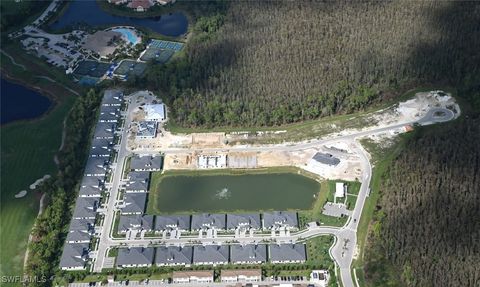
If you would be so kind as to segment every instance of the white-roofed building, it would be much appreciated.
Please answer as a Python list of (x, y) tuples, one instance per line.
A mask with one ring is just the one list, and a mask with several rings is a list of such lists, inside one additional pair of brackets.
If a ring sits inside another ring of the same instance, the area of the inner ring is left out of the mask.
[(161, 104), (154, 104), (146, 105), (144, 106), (145, 116), (145, 120), (148, 121), (164, 121), (166, 118), (166, 110), (165, 106), (162, 102)]
[(329, 275), (327, 270), (312, 270), (311, 274), (310, 275), (310, 282), (317, 284), (315, 285), (318, 286), (323, 287), (328, 286), (328, 283)]
[(344, 198), (345, 196), (345, 190), (346, 188), (344, 183), (340, 182), (336, 182), (335, 198)]

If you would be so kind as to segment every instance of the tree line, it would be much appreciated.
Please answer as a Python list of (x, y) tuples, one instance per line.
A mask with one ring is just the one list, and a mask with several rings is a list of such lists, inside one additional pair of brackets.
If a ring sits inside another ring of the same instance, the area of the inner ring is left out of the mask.
[(48, 196), (49, 202), (44, 211), (37, 219), (31, 234), (33, 239), (29, 246), (29, 255), (25, 273), (32, 278), (37, 278), (27, 282), (29, 286), (52, 286), (52, 277), (58, 270), (58, 266), (71, 217), (71, 213), (77, 196), (76, 190), (77, 184), (82, 175), (88, 152), (92, 129), (96, 122), (96, 112), (100, 104), (101, 98), (93, 89), (84, 96), (77, 98), (75, 103), (67, 118), (65, 142), (63, 148), (58, 154), (59, 164), (59, 170), (58, 174), (45, 182), (37, 188), (37, 192), (44, 193)]
[(166, 65), (150, 65), (145, 82), (137, 81), (131, 84), (142, 85), (160, 92), (172, 111), (172, 120), (186, 127), (278, 125), (361, 110), (378, 101), (398, 95), (410, 87), (427, 84), (471, 85), (480, 83), (480, 33), (478, 28), (480, 20), (480, 5), (476, 2), (424, 1), (246, 1), (236, 1), (208, 16), (198, 17), (193, 29), (193, 35), (185, 47), (184, 57), (178, 57)]
[(480, 132), (480, 117), (469, 115), (468, 119), (453, 123), (421, 130), (407, 142), (405, 151), (394, 160), (385, 174), (381, 189), (381, 198), (378, 204), (370, 230), (365, 256), (365, 273), (368, 286), (477, 286), (480, 281)]

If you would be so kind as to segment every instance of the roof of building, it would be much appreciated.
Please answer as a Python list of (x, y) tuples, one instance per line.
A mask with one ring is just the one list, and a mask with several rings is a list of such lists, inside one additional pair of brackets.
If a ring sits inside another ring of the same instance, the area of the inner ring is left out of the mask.
[(145, 193), (129, 193), (124, 195), (125, 208), (124, 206), (122, 209), (122, 213), (144, 213), (146, 204), (147, 194)]
[(116, 127), (115, 123), (102, 122), (98, 122), (96, 125), (96, 127), (94, 133), (94, 138), (105, 138), (103, 139), (113, 138), (114, 136), (115, 127)]
[(90, 174), (96, 175), (97, 174), (105, 174), (108, 166), (108, 162), (105, 158), (90, 157), (87, 161), (84, 172), (85, 175)]
[(119, 221), (118, 227), (118, 231), (123, 232), (125, 232), (129, 230), (152, 230), (153, 226), (153, 222), (154, 216), (152, 215), (121, 215)]
[(90, 150), (89, 157), (94, 157), (105, 158), (110, 156), (111, 154), (111, 150), (106, 148), (94, 148)]
[(250, 277), (254, 276), (258, 276), (261, 277), (262, 273), (261, 269), (236, 269), (234, 270), (221, 270), (221, 277), (227, 277), (246, 276)]
[(70, 230), (67, 234), (66, 242), (75, 242), (90, 241), (90, 240), (92, 236), (90, 232), (79, 230)]
[(146, 171), (134, 171), (128, 173), (128, 181), (126, 185), (126, 191), (148, 191), (149, 185), (150, 172)]
[(120, 90), (112, 89), (108, 89), (110, 90), (105, 90), (104, 95), (102, 99), (102, 106), (117, 105), (121, 105), (121, 104), (123, 100), (123, 92)]
[(205, 227), (210, 228), (225, 229), (226, 227), (226, 215), (224, 214), (214, 214), (204, 213), (202, 214), (193, 214), (192, 217), (191, 228), (194, 230), (205, 228)]
[(155, 230), (160, 230), (173, 229), (177, 228), (183, 230), (190, 230), (190, 215), (166, 215), (162, 216), (156, 216), (155, 219)]
[(209, 262), (218, 263), (225, 263), (225, 264), (229, 262), (229, 246), (225, 245), (208, 245), (204, 246), (194, 246), (193, 250), (193, 263), (211, 263)]
[(160, 170), (162, 167), (163, 161), (163, 157), (158, 155), (159, 156), (136, 156), (132, 157), (130, 165), (131, 170)]
[(94, 227), (95, 220), (93, 219), (72, 219), (70, 223), (69, 228), (70, 231), (77, 230), (89, 231), (93, 231)]
[(342, 182), (336, 182), (335, 198), (336, 197), (338, 197), (343, 198), (345, 195), (345, 184)]
[(146, 10), (147, 9), (148, 9), (153, 5), (151, 1), (149, 0), (132, 0), (127, 6), (130, 8), (136, 9), (139, 7), (140, 7)]
[(113, 115), (119, 116), (120, 114), (120, 106), (100, 106), (100, 114), (115, 114)]
[(144, 108), (146, 114), (145, 117), (146, 120), (164, 120), (165, 118), (165, 105), (162, 103), (158, 104), (153, 104), (145, 105)]
[(117, 47), (111, 44), (116, 39), (121, 39), (122, 35), (121, 33), (113, 31), (103, 31), (101, 30), (87, 36), (85, 42), (82, 47), (85, 49), (90, 50), (98, 54), (103, 57), (113, 53)]
[(73, 214), (73, 218), (94, 218), (96, 215), (96, 211), (100, 203), (100, 198), (98, 197), (79, 197), (76, 201), (75, 208)]
[(80, 186), (86, 186), (99, 187), (103, 187), (105, 178), (102, 176), (84, 176), (81, 182)]
[(102, 188), (90, 185), (81, 186), (83, 185), (81, 185), (79, 189), (79, 195), (80, 197), (87, 196), (95, 196), (100, 197), (102, 193)]
[(231, 263), (246, 262), (267, 262), (267, 248), (265, 244), (253, 245), (255, 244), (249, 244), (245, 245), (231, 245)]
[(86, 260), (88, 256), (89, 248), (89, 243), (66, 243), (64, 246), (62, 255), (60, 261), (60, 268), (69, 268), (84, 267), (86, 263)]
[(191, 264), (193, 259), (193, 246), (187, 246), (183, 247), (171, 246), (166, 247), (162, 246), (157, 248), (156, 252), (155, 263), (158, 264), (166, 264), (164, 265), (173, 264)]
[(263, 213), (264, 227), (269, 228), (271, 228), (283, 226), (298, 227), (298, 221), (297, 214), (296, 212), (284, 211), (275, 211), (271, 212), (267, 212)]
[(305, 244), (279, 244), (281, 245), (274, 244), (270, 244), (269, 247), (270, 261), (306, 261), (306, 248)]
[(339, 164), (341, 160), (335, 157), (331, 154), (327, 153), (323, 153), (317, 152), (313, 157), (314, 160), (323, 164), (331, 165), (334, 166)]
[(98, 118), (98, 121), (113, 122), (118, 120), (119, 116), (119, 114), (115, 113), (105, 112), (101, 111)]
[(154, 137), (156, 136), (157, 128), (157, 122), (153, 121), (140, 121), (138, 124), (138, 128), (136, 136), (139, 137)]
[(215, 272), (212, 270), (207, 271), (207, 270), (204, 271), (174, 271), (172, 275), (173, 280), (174, 279), (179, 278), (200, 277), (213, 277), (214, 273)]
[(144, 247), (133, 247), (129, 248), (118, 248), (118, 255), (116, 261), (116, 266), (131, 265), (147, 265), (152, 264), (154, 257), (154, 248), (152, 247), (142, 248)]
[(111, 139), (104, 139), (94, 138), (92, 141), (91, 148), (94, 149), (100, 148), (105, 149), (111, 149), (113, 144), (113, 140)]
[(261, 226), (260, 214), (256, 214), (252, 213), (253, 214), (228, 214), (226, 215), (226, 219), (227, 229), (234, 229), (241, 226), (243, 227), (254, 228), (258, 229), (262, 227)]

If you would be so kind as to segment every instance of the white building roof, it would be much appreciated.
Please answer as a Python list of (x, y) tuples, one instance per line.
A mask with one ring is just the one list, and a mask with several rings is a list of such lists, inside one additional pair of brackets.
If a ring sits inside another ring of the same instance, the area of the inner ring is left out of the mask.
[(342, 198), (345, 196), (345, 190), (344, 183), (340, 182), (337, 182), (336, 185), (335, 197)]
[(146, 114), (145, 119), (147, 121), (161, 121), (165, 120), (165, 106), (162, 102), (162, 104), (157, 104), (145, 105), (144, 108)]

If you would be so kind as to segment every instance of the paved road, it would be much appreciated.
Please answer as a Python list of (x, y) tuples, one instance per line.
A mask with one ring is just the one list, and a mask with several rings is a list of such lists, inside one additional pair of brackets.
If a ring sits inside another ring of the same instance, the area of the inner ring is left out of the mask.
[[(339, 133), (330, 135), (326, 138), (318, 139), (314, 139), (294, 144), (287, 145), (283, 144), (259, 145), (245, 145), (220, 148), (168, 148), (162, 149), (162, 152), (166, 154), (174, 154), (199, 151), (206, 152), (249, 152), (272, 151), (295, 151), (307, 149), (320, 146), (330, 142), (341, 140), (351, 141), (356, 139), (399, 129), (407, 125), (419, 124), (424, 125), (432, 124), (438, 122), (445, 122), (454, 118), (454, 114), (451, 110), (440, 108), (431, 108), (423, 118), (417, 121), (410, 121), (378, 128), (369, 129), (362, 131), (344, 135), (338, 134)], [(150, 149), (143, 148), (132, 151), (138, 154), (151, 154), (158, 153), (158, 150), (154, 148)], [(433, 116), (437, 112), (444, 112), (446, 116), (440, 117)]]
[[(112, 171), (113, 176), (108, 201), (107, 200), (106, 212), (101, 231), (100, 238), (97, 250), (97, 256), (92, 267), (94, 272), (101, 272), (104, 265), (104, 261), (107, 254), (106, 253), (111, 245), (111, 235), (115, 214), (114, 210), (118, 195), (120, 183), (123, 171), (123, 167), (127, 156), (129, 153), (126, 149), (127, 140), (128, 133), (127, 129), (123, 129), (121, 135), (119, 149), (117, 155), (117, 160)], [(131, 119), (126, 115), (124, 126), (126, 127), (130, 126)], [(126, 114), (129, 115), (134, 105), (129, 105)]]
[(259, 243), (266, 240), (270, 240), (283, 243), (288, 242), (294, 242), (321, 235), (337, 234), (341, 228), (337, 227), (325, 227), (315, 227), (311, 228), (287, 235), (279, 235), (272, 237), (271, 234), (257, 234), (251, 237), (250, 236), (242, 237), (235, 237), (233, 234), (220, 236), (213, 238), (198, 238), (198, 236), (192, 236), (177, 238), (168, 238), (164, 239), (160, 237), (155, 238), (151, 237), (142, 239), (134, 239), (130, 240), (126, 239), (109, 239), (108, 242), (112, 245), (127, 245), (131, 247), (146, 247), (152, 245), (161, 245), (165, 244), (170, 245), (185, 245), (202, 242), (202, 243), (223, 244), (235, 241), (242, 244)]
[(367, 153), (360, 144), (356, 142), (355, 152), (360, 156), (362, 169), (363, 173), (361, 182), (362, 182), (357, 199), (354, 210), (349, 221), (337, 234), (337, 241), (331, 251), (332, 256), (339, 266), (341, 279), (344, 287), (351, 287), (355, 286), (352, 279), (350, 271), (351, 271), (351, 265), (355, 251), (357, 238), (356, 239), (356, 234), (358, 226), (363, 209), (365, 201), (367, 197), (371, 179), (372, 169)]
[[(359, 144), (358, 139), (376, 134), (397, 130), (405, 126), (417, 123), (423, 125), (432, 124), (438, 122), (445, 122), (453, 119), (455, 115), (452, 111), (441, 108), (431, 108), (421, 120), (414, 122), (406, 122), (379, 128), (375, 128), (346, 135), (335, 135), (325, 139), (317, 139), (296, 144), (288, 145), (236, 146), (225, 148), (217, 148), (197, 149), (205, 152), (226, 151), (288, 151), (301, 150), (319, 146), (331, 142), (341, 140), (354, 143), (354, 152), (360, 156), (362, 171), (361, 186), (353, 213), (346, 225), (341, 228), (320, 226), (287, 235), (273, 237), (268, 234), (257, 234), (252, 237), (236, 238), (232, 235), (220, 236), (213, 238), (184, 237), (171, 239), (149, 238), (129, 240), (123, 239), (113, 239), (111, 236), (115, 205), (122, 174), (122, 169), (126, 156), (130, 154), (126, 147), (127, 130), (123, 130), (114, 175), (107, 207), (107, 211), (101, 233), (99, 243), (97, 256), (94, 262), (93, 271), (100, 272), (104, 265), (106, 253), (109, 247), (121, 245), (134, 246), (145, 246), (155, 244), (172, 244), (211, 243), (225, 243), (234, 240), (244, 243), (259, 242), (263, 240), (274, 240), (278, 242), (293, 242), (304, 239), (328, 234), (336, 236), (336, 242), (330, 250), (330, 254), (337, 264), (340, 270), (340, 276), (344, 287), (355, 287), (351, 274), (351, 266), (356, 246), (356, 233), (367, 195), (369, 190), (372, 173), (372, 168), (366, 150)], [(195, 151), (195, 149), (170, 148), (161, 151), (167, 153), (182, 153)], [(159, 153), (154, 148), (134, 151), (139, 154), (150, 154)], [(128, 109), (127, 116), (136, 105), (131, 104)], [(128, 116), (125, 122), (126, 127), (130, 126), (130, 120)], [(131, 102), (136, 101), (133, 96)]]

